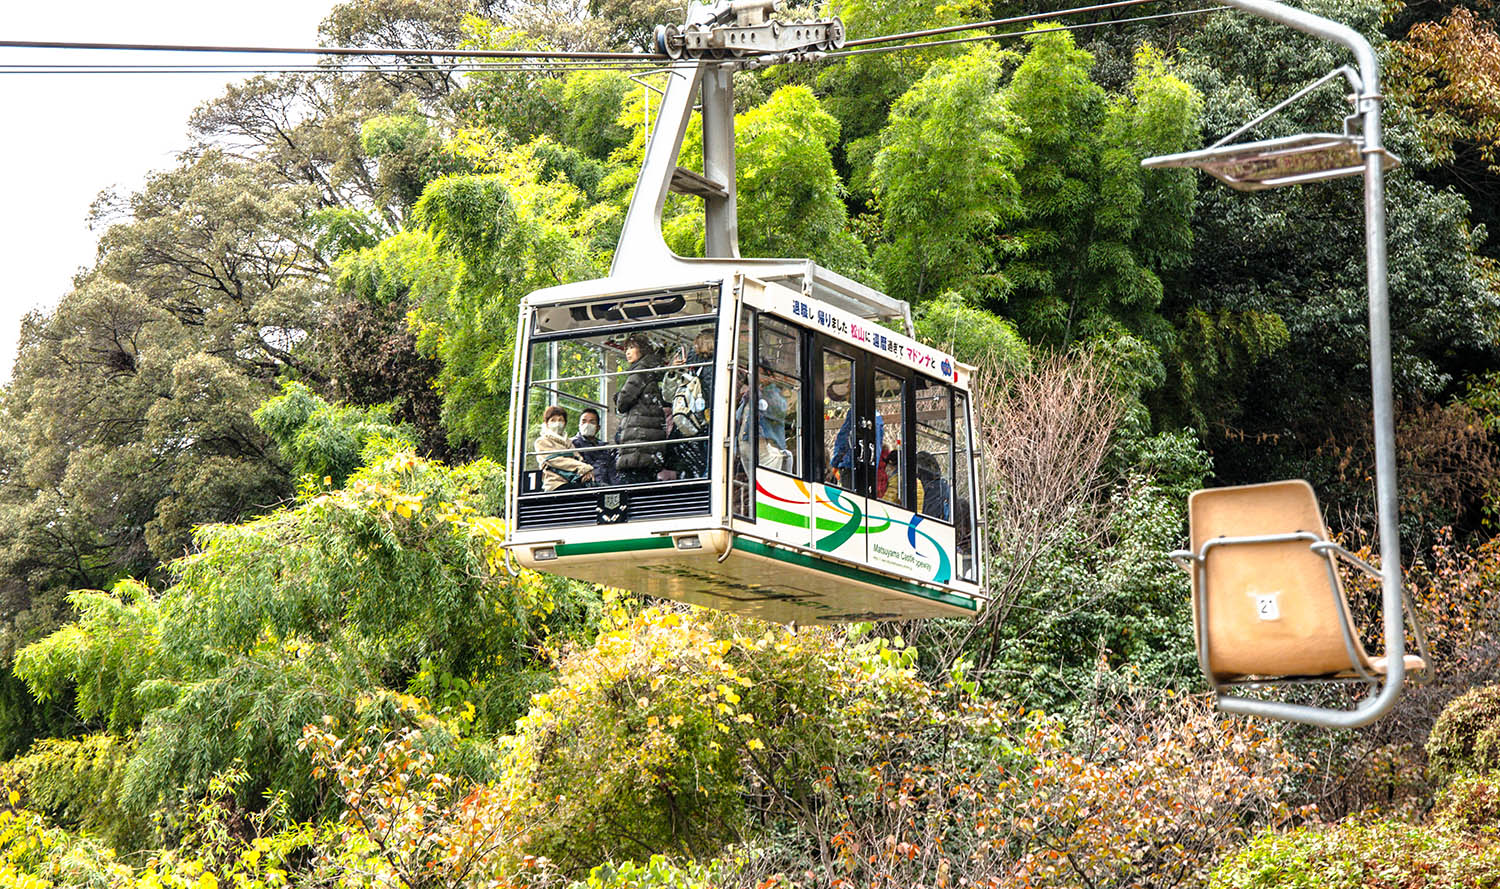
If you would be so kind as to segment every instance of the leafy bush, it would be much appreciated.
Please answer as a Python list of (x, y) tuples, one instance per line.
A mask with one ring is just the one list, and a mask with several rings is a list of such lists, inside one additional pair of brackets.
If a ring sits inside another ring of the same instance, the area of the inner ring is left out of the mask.
[(30, 810), (18, 808), (19, 794), (10, 791), (10, 807), (0, 809), (0, 886), (17, 889), (50, 889), (54, 886), (76, 887), (80, 889), (108, 889), (131, 885), (131, 869), (117, 861), (113, 851), (97, 841), (47, 825), (42, 816)]
[[(862, 789), (830, 807), (843, 823), (833, 835), (834, 861), (812, 885), (839, 878), (851, 885), (887, 887), (985, 885), (1068, 887), (1202, 886), (1214, 861), (1243, 840), (1249, 826), (1282, 822), (1293, 816), (1278, 796), (1296, 766), (1275, 737), (1246, 722), (1217, 719), (1202, 699), (1147, 694), (1138, 689), (1102, 708), (1100, 724), (1070, 740), (1061, 722), (1035, 711), (1010, 710), (977, 700), (937, 700), (914, 721), (906, 713), (909, 743), (896, 745), (889, 760), (869, 762)], [(839, 787), (858, 771), (840, 771)], [(802, 874), (805, 868), (781, 867), (783, 873)]]
[(534, 863), (516, 853), (514, 827), (494, 785), (475, 785), (443, 772), (429, 745), (431, 738), (420, 729), (409, 725), (391, 729), (375, 725), (349, 736), (339, 736), (334, 719), (326, 718), (321, 725), (308, 725), (298, 746), (311, 754), (315, 777), (330, 777), (344, 809), (327, 842), (319, 845), (308, 870), (333, 877), (339, 886), (380, 886), (441, 887), (505, 885), (505, 877)]
[(205, 797), (187, 802), (173, 817), (185, 830), (178, 848), (155, 854), (135, 868), (119, 859), (114, 851), (88, 835), (74, 834), (47, 824), (38, 813), (17, 807), (20, 794), (10, 791), (11, 807), (0, 811), (0, 886), (17, 889), (50, 889), (55, 886), (77, 889), (202, 889), (223, 886), (239, 889), (286, 889), (295, 861), (319, 843), (327, 844), (334, 839), (305, 824), (279, 825), (282, 812), (276, 804), (259, 813), (248, 813), (234, 804), (236, 786), (247, 778), (243, 770), (231, 769), (215, 777)]
[(815, 786), (839, 749), (856, 743), (863, 713), (881, 708), (881, 694), (919, 690), (907, 672), (863, 668), (842, 654), (837, 636), (826, 630), (792, 630), (695, 610), (651, 608), (599, 637), (593, 648), (572, 650), (561, 662), (557, 688), (534, 697), (532, 710), (518, 724), (503, 783), (527, 832), (526, 850), (553, 860), (564, 872), (581, 873), (606, 860), (667, 852), (708, 857), (738, 835), (746, 824), (748, 798), (784, 811), (815, 808)]
[(1439, 821), (1425, 826), (1364, 816), (1333, 826), (1309, 826), (1286, 833), (1267, 832), (1256, 837), (1248, 847), (1230, 857), (1216, 870), (1209, 885), (1215, 889), (1247, 889), (1273, 886), (1288, 889), (1404, 889), (1421, 886), (1425, 889), (1471, 889), (1500, 883), (1500, 846), (1491, 833), (1470, 833), (1452, 821)]
[(1438, 817), (1453, 821), (1471, 830), (1483, 829), (1500, 821), (1500, 773), (1488, 772), (1478, 775), (1470, 775), (1457, 778), (1441, 791), (1438, 797), (1436, 811)]
[[(631, 860), (616, 864), (602, 864), (593, 869), (584, 883), (575, 885), (574, 889), (715, 889), (736, 884), (730, 881), (736, 876), (734, 863), (715, 859), (706, 864), (673, 862), (664, 856), (656, 855), (643, 864)], [(779, 880), (766, 880), (756, 885), (760, 889), (773, 889), (786, 884)]]
[[(1372, 807), (1420, 812), (1430, 808), (1435, 790), (1457, 770), (1484, 768), (1471, 761), (1475, 744), (1487, 718), (1480, 711), (1486, 695), (1475, 692), (1500, 680), (1500, 550), (1492, 543), (1467, 547), (1457, 545), (1446, 531), (1431, 550), (1421, 554), (1404, 573), (1405, 586), (1426, 629), (1430, 664), (1423, 673), (1411, 675), (1396, 710), (1374, 724), (1359, 730), (1293, 729), (1288, 740), (1303, 756), (1317, 763), (1306, 784), (1293, 790), (1299, 801), (1316, 803), (1324, 818), (1332, 820)], [(1349, 571), (1345, 587), (1358, 623), (1367, 628), (1366, 646), (1374, 651), (1381, 646), (1379, 581)], [(1364, 691), (1338, 686), (1298, 689), (1299, 702), (1348, 708)], [(1444, 718), (1446, 708), (1470, 693), (1476, 695)], [(1355, 550), (1366, 560), (1379, 560), (1368, 548)], [(1408, 633), (1407, 650), (1415, 643)]]
[(1461, 773), (1493, 770), (1500, 767), (1500, 684), (1475, 689), (1457, 698), (1445, 708), (1432, 729), (1426, 748), (1431, 767), (1439, 776), (1453, 776)]
[(96, 734), (77, 739), (47, 739), (39, 741), (25, 754), (0, 766), (0, 782), (19, 791), (21, 799), (27, 807), (45, 814), (53, 823), (99, 837), (117, 850), (128, 851), (143, 848), (150, 835), (150, 822), (124, 808), (120, 799), (126, 763), (134, 751), (133, 741), (109, 734)]
[[(141, 740), (127, 768), (125, 802), (136, 812), (167, 808), (204, 791), (211, 777), (239, 760), (250, 775), (241, 792), (249, 799), (264, 790), (286, 790), (294, 814), (308, 816), (321, 804), (304, 754), (296, 748), (303, 726), (331, 713), (350, 726), (379, 720), (391, 692), (411, 691), (428, 696), (430, 707), (461, 719), (460, 734), (504, 731), (532, 693), (549, 682), (548, 653), (572, 635), (592, 632), (590, 596), (566, 581), (528, 573), (514, 580), (500, 568), (500, 523), (477, 513), (494, 468), (483, 461), (456, 470), (398, 453), (355, 473), (346, 489), (323, 492), (257, 521), (199, 529), (200, 552), (171, 564), (178, 581), (157, 598), (138, 585), (124, 584), (119, 595), (80, 593), (81, 619), (19, 653), (16, 667), (39, 695), (62, 695), (77, 688), (79, 715), (127, 731), (140, 727)], [(484, 756), (459, 752), (474, 775), (485, 772)]]

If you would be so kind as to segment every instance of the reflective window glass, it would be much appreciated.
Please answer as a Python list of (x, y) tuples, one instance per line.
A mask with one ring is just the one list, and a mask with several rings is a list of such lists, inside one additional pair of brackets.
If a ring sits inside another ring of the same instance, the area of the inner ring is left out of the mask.
[(875, 437), (881, 444), (875, 482), (875, 497), (889, 503), (905, 506), (904, 488), (905, 468), (902, 440), (905, 427), (905, 380), (878, 370), (874, 376), (875, 400)]
[(852, 403), (854, 396), (854, 360), (829, 350), (823, 350), (822, 359), (824, 390), (822, 402), (825, 464), (823, 468), (824, 481), (852, 491), (855, 485), (855, 467), (858, 462), (856, 451), (858, 439)]
[(762, 315), (756, 343), (757, 360), (758, 466), (793, 475), (801, 475), (802, 428), (801, 407), (801, 335), (796, 329)]
[(953, 512), (956, 529), (956, 546), (960, 578), (974, 582), (978, 580), (974, 535), (977, 503), (971, 482), (972, 474), (972, 445), (966, 394), (959, 392), (954, 392), (955, 443), (954, 500)]
[(953, 449), (952, 402), (950, 388), (943, 384), (927, 384), (916, 391), (916, 431), (913, 469), (917, 482), (917, 510), (920, 514), (945, 521), (952, 521), (952, 453)]
[(715, 384), (712, 363), (715, 325), (712, 321), (621, 333), (598, 331), (567, 338), (553, 338), (531, 344), (525, 404), (526, 447), (522, 469), (540, 475), (523, 486), (523, 493), (622, 484), (637, 484), (705, 476), (708, 470), (708, 422), (712, 415)]
[(750, 415), (748, 397), (751, 384), (751, 372), (750, 357), (752, 353), (751, 333), (756, 314), (752, 309), (742, 308), (738, 323), (738, 340), (734, 382), (735, 388), (734, 448), (736, 457), (733, 461), (733, 509), (736, 516), (754, 520), (755, 514), (752, 495), (754, 463), (753, 436), (749, 432)]

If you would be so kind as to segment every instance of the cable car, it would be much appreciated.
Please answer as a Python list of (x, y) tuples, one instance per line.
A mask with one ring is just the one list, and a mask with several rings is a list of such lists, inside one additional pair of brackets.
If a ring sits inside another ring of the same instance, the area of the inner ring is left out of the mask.
[[(975, 614), (985, 600), (982, 519), (969, 384), (972, 368), (914, 339), (907, 305), (805, 259), (742, 259), (737, 248), (731, 66), (712, 59), (675, 61), (608, 278), (539, 290), (526, 298), (519, 315), (510, 419), (507, 550), (525, 567), (776, 621), (841, 622)], [(668, 190), (701, 196), (705, 204), (705, 259), (680, 257), (667, 248), (660, 226)], [(695, 98), (701, 95), (705, 167), (701, 173), (676, 166)], [(763, 23), (689, 22), (687, 33), (706, 43), (735, 43), (734, 28), (766, 30)], [(775, 32), (820, 48), (842, 39), (842, 28), (828, 22)], [(718, 26), (732, 33), (711, 39), (702, 36)]]
[[(1355, 55), (1359, 68), (1339, 67), (1204, 150), (1143, 160), (1145, 167), (1198, 167), (1237, 189), (1251, 191), (1356, 175), (1363, 175), (1378, 525), (1382, 565), (1378, 569), (1329, 540), (1312, 486), (1300, 479), (1197, 491), (1189, 497), (1190, 548), (1170, 553), (1191, 575), (1196, 647), (1200, 668), (1221, 710), (1330, 727), (1357, 727), (1374, 721), (1393, 709), (1408, 674), (1429, 669), (1421, 624), (1403, 589), (1399, 541), (1383, 173), (1400, 162), (1382, 146), (1378, 61), (1367, 39), (1349, 27), (1269, 0), (1224, 0), (1229, 5), (1343, 46)], [(1356, 107), (1341, 134), (1312, 134), (1240, 144), (1228, 144), (1309, 92), (1341, 75), (1349, 82)], [(1373, 658), (1364, 648), (1337, 573), (1341, 563), (1381, 580), (1384, 650)], [(1364, 684), (1369, 692), (1348, 710), (1242, 695), (1246, 688), (1346, 681)], [(1419, 655), (1406, 655), (1403, 604), (1410, 615)]]

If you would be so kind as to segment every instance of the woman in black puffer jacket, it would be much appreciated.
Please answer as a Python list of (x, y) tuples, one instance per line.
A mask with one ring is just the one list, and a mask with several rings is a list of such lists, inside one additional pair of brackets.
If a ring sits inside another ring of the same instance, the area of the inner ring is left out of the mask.
[(621, 418), (616, 435), (616, 443), (621, 445), (616, 466), (623, 483), (640, 483), (654, 481), (665, 464), (664, 447), (647, 444), (664, 442), (667, 436), (665, 427), (666, 405), (660, 388), (663, 360), (655, 348), (643, 337), (633, 336), (626, 340), (625, 349), (629, 374), (615, 397), (615, 404)]

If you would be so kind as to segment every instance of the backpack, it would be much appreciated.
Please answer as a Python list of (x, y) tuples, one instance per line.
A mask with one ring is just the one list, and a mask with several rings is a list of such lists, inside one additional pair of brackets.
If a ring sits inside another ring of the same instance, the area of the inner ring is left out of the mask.
[(692, 437), (704, 434), (707, 428), (706, 405), (701, 379), (694, 373), (681, 373), (672, 401), (672, 415), (674, 427), (685, 437)]

